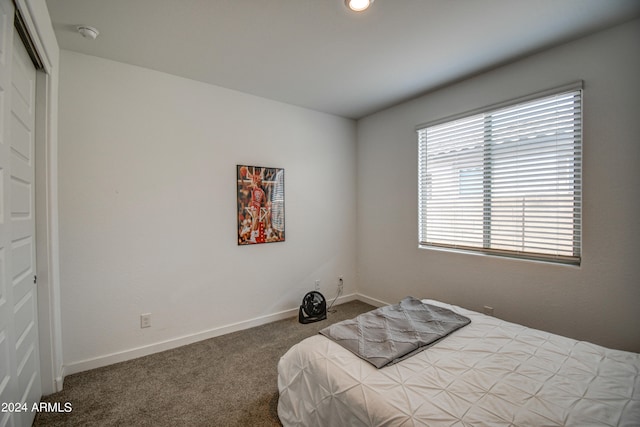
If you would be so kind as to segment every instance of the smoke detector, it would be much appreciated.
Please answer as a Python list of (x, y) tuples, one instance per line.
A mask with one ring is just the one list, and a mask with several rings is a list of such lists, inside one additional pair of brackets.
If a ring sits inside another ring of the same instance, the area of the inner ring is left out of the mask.
[(95, 40), (99, 34), (99, 31), (95, 28), (90, 26), (82, 25), (77, 27), (77, 30), (83, 37)]

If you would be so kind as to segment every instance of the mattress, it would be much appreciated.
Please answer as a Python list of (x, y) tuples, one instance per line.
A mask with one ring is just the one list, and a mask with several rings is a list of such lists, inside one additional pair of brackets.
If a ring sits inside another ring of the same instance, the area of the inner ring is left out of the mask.
[(426, 303), (443, 306), (471, 319), (471, 323), (424, 351), (396, 364), (378, 369), (326, 337), (319, 335), (308, 338), (294, 346), (280, 359), (278, 366), (278, 414), (283, 426), (574, 426), (640, 426), (640, 354), (615, 350), (529, 328), (454, 306), (431, 300), (422, 300)]

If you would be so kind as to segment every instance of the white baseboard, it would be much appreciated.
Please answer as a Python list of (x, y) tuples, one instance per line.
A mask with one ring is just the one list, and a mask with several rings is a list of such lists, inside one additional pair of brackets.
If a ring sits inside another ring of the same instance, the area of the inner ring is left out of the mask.
[(55, 392), (63, 391), (65, 374), (65, 369), (63, 366), (60, 372), (61, 376), (55, 378)]
[[(61, 391), (65, 376), (133, 359), (168, 350), (200, 341), (238, 331), (297, 316), (298, 314), (298, 308), (296, 308), (235, 323), (199, 332), (168, 340), (119, 352), (109, 354), (68, 364), (63, 366), (63, 375), (62, 379), (55, 381), (58, 383)], [(360, 299), (358, 294), (350, 294), (342, 296), (337, 299), (335, 304), (340, 304), (355, 300)], [(374, 305), (376, 305), (366, 300), (363, 301)]]
[(357, 294), (356, 298), (354, 299), (357, 299), (368, 304), (372, 305), (376, 307), (380, 307), (388, 305), (390, 305), (390, 303), (385, 302), (381, 300), (376, 299), (363, 294)]

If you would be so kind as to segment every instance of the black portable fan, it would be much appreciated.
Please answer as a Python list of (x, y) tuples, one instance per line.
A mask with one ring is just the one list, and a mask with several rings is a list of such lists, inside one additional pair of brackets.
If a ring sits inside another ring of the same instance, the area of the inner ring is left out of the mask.
[(326, 301), (323, 295), (317, 291), (311, 291), (304, 296), (299, 309), (299, 323), (306, 324), (323, 320), (327, 318), (327, 312)]

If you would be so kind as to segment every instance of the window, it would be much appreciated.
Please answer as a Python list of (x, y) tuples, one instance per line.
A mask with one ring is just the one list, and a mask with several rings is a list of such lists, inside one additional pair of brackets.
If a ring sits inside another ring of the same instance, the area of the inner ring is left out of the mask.
[(419, 163), (419, 243), (421, 247), (436, 247), (476, 251), (492, 254), (575, 264), (579, 264), (581, 255), (582, 135), (582, 83), (472, 113), (418, 127)]

